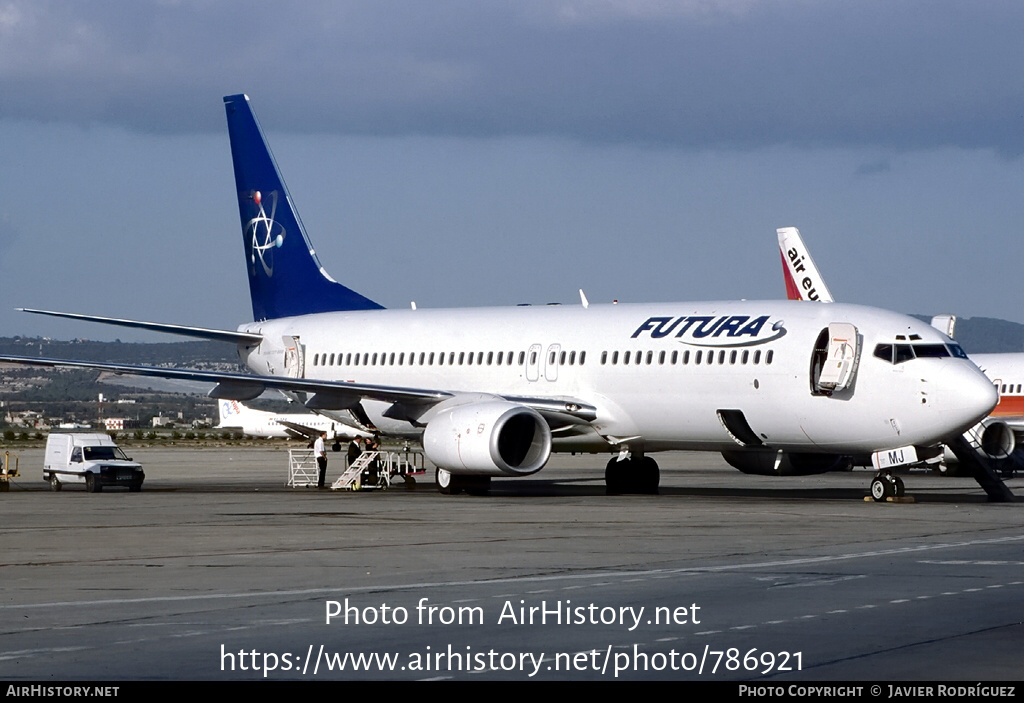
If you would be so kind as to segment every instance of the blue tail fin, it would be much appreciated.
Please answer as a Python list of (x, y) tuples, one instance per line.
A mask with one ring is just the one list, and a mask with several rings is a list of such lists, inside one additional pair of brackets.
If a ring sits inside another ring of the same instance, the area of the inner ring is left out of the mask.
[(229, 132), (254, 319), (254, 321), (329, 311), (379, 309), (383, 307), (330, 278), (318, 260), (292, 203), (262, 131), (245, 94), (224, 97)]

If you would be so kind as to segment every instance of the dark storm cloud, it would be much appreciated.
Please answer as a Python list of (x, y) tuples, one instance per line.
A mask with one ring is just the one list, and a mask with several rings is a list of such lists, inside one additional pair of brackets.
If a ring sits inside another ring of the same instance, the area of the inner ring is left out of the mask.
[(219, 95), (245, 91), (254, 99), (264, 122), (282, 130), (391, 135), (552, 135), (585, 141), (665, 144), (691, 148), (750, 148), (768, 145), (990, 148), (1009, 156), (1024, 152), (1024, 74), (1021, 70), (1024, 3), (870, 0), (855, 3), (779, 1), (775, 2), (384, 2), (261, 3), (255, 2), (68, 3), (12, 2), (0, 6), (0, 118), (112, 123), (147, 132), (222, 130)]

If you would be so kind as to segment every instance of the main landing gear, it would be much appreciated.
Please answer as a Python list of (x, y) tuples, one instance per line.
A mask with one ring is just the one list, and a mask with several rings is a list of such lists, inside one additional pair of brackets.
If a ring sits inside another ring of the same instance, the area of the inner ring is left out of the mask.
[(491, 477), (485, 476), (454, 474), (438, 467), (435, 471), (435, 481), (440, 493), (444, 495), (456, 495), (463, 492), (472, 495), (485, 495), (489, 492)]
[(660, 481), (660, 471), (657, 463), (653, 458), (642, 456), (632, 456), (621, 460), (617, 457), (613, 457), (607, 464), (605, 473), (606, 485), (606, 491), (608, 495), (615, 495), (632, 493), (641, 494), (657, 494)]
[(877, 502), (882, 502), (889, 498), (896, 497), (903, 497), (905, 493), (905, 488), (902, 480), (888, 471), (881, 471), (876, 474), (871, 483), (870, 488), (871, 497)]
[[(620, 460), (617, 455), (607, 463), (605, 475), (607, 495), (634, 494), (659, 494), (660, 472), (657, 462), (653, 458), (642, 456), (633, 456)], [(456, 495), (464, 492), (471, 495), (486, 495), (490, 488), (490, 476), (455, 474), (438, 467), (435, 472), (435, 481), (440, 493), (444, 495)]]

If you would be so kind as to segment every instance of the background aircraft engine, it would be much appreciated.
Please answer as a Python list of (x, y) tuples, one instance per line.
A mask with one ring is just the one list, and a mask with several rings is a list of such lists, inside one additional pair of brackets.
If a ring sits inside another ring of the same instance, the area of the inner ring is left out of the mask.
[(981, 449), (991, 459), (1001, 460), (1010, 457), (1016, 447), (1015, 434), (1005, 422), (992, 422), (985, 427), (981, 434)]
[(423, 442), (425, 455), (432, 463), (453, 473), (486, 476), (518, 476), (531, 474), (540, 470), (549, 458), (552, 443), (550, 429), (540, 414), (531, 408), (503, 401), (492, 401), (459, 406), (443, 412), (429, 420), (424, 431)]
[(780, 452), (769, 450), (761, 451), (722, 451), (723, 458), (733, 467), (746, 474), (773, 476), (796, 476), (809, 475), (848, 469), (850, 458), (842, 455)]

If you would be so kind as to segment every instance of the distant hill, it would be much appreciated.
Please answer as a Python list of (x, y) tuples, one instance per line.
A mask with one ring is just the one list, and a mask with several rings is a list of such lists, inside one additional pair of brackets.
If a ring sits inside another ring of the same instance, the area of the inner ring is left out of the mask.
[[(31, 411), (49, 420), (95, 422), (101, 409), (97, 402), (100, 393), (105, 397), (103, 416), (128, 418), (148, 427), (152, 416), (181, 417), (180, 423), (187, 426), (194, 420), (216, 422), (216, 402), (205, 395), (213, 384), (178, 382), (151, 383), (147, 379), (107, 374), (101, 378), (100, 372), (77, 369), (54, 369), (0, 364), (0, 426), (6, 416)], [(210, 370), (241, 371), (235, 346), (218, 342), (192, 341), (161, 343), (139, 343), (103, 342), (81, 339), (66, 341), (37, 337), (0, 337), (0, 354), (21, 356), (59, 358), (138, 365), (157, 365)], [(282, 410), (287, 406), (276, 393), (251, 404), (259, 409)]]
[(239, 363), (235, 346), (221, 342), (205, 341), (192, 341), (161, 343), (141, 343), (105, 342), (82, 339), (63, 341), (40, 337), (0, 337), (0, 355), (34, 356), (91, 361), (146, 365), (172, 365), (178, 367), (202, 368), (219, 367), (226, 364), (237, 368)]
[[(958, 318), (955, 329), (955, 337), (967, 353), (1024, 352), (1024, 325), (1000, 319), (980, 317)], [(913, 316), (924, 321), (930, 321), (931, 316), (915, 315)]]

